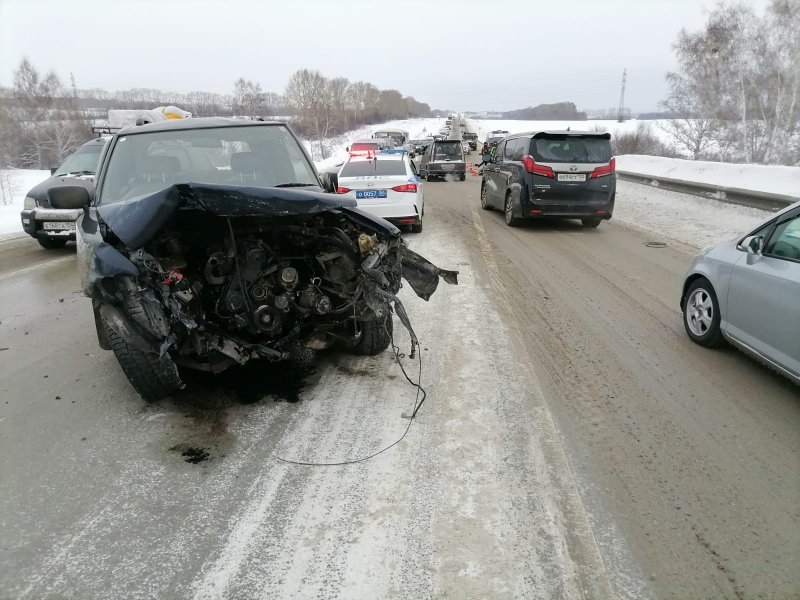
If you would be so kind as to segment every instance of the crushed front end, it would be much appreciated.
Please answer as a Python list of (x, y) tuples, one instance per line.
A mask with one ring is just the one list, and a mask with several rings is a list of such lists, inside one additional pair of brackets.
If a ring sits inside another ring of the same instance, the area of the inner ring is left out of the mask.
[(142, 397), (163, 398), (182, 386), (178, 366), (217, 372), (254, 359), (286, 360), (298, 348), (324, 349), (336, 343), (363, 354), (376, 354), (388, 347), (392, 333), (391, 305), (404, 277), (419, 296), (427, 299), (436, 289), (440, 276), (455, 284), (457, 273), (441, 270), (407, 248), (397, 229), (387, 222), (364, 213), (339, 198), (313, 192), (189, 184), (175, 186), (147, 196), (97, 209), (96, 222), (85, 219), (81, 226), (84, 268), (84, 290), (93, 300), (101, 345), (114, 350), (124, 370)]

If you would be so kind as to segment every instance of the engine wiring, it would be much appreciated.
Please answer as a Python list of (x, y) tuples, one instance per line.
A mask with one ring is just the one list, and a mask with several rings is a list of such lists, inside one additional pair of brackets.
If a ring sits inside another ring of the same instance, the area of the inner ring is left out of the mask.
[[(389, 331), (384, 323), (384, 327), (390, 338), (393, 355), (406, 380), (417, 389), (412, 411), (408, 418), (408, 424), (400, 437), (390, 444), (371, 454), (357, 459), (328, 462), (316, 462), (296, 460), (284, 458), (276, 454), (275, 458), (281, 462), (294, 465), (307, 466), (340, 466), (356, 464), (369, 460), (387, 451), (401, 442), (406, 437), (417, 414), (427, 396), (426, 390), (421, 386), (422, 376), (422, 353), (418, 353), (419, 370), (417, 382), (413, 381), (409, 376), (401, 361), (404, 356), (394, 341), (393, 331)], [(419, 346), (419, 341), (411, 330), (411, 349), (409, 357), (413, 359)]]

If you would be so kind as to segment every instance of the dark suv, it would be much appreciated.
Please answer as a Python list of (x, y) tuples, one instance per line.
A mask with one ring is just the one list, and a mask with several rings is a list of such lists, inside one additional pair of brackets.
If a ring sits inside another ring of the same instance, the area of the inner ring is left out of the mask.
[(461, 140), (447, 139), (449, 140), (437, 140), (430, 144), (421, 159), (420, 168), (420, 174), (430, 180), (435, 177), (445, 178), (449, 176), (457, 177), (461, 181), (465, 181), (466, 165)]
[(81, 211), (56, 209), (50, 205), (49, 191), (57, 187), (67, 185), (79, 185), (93, 191), (95, 175), (100, 157), (108, 138), (98, 138), (85, 143), (65, 160), (61, 166), (52, 170), (52, 176), (31, 189), (26, 195), (21, 216), (23, 230), (38, 241), (41, 246), (47, 249), (63, 248), (68, 240), (75, 240), (75, 220)]
[(585, 227), (597, 227), (602, 220), (612, 218), (615, 196), (615, 161), (611, 154), (610, 133), (569, 131), (539, 131), (508, 136), (498, 144), (493, 160), (484, 168), (481, 189), (481, 205), (485, 210), (504, 209), (506, 222), (510, 226), (516, 226), (524, 218), (558, 217), (580, 219)]

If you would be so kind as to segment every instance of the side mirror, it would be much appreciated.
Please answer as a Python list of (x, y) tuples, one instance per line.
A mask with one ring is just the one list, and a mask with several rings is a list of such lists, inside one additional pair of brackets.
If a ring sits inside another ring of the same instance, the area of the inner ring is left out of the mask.
[(763, 248), (763, 236), (749, 236), (743, 240), (742, 245), (747, 253), (751, 255), (761, 255)]
[(326, 172), (321, 175), (321, 179), (323, 184), (323, 189), (330, 193), (337, 193), (338, 187), (338, 175), (335, 173)]
[(50, 174), (53, 175), (55, 174), (58, 168), (59, 167), (51, 167), (50, 170)]
[(348, 145), (345, 150), (349, 153), (350, 149), (350, 148)]
[(423, 169), (418, 172), (418, 177), (421, 179), (427, 179), (428, 175), (428, 171), (424, 169)]
[(88, 206), (94, 195), (90, 190), (82, 186), (71, 186), (58, 186), (50, 188), (47, 192), (48, 199), (52, 207), (58, 209), (79, 209)]

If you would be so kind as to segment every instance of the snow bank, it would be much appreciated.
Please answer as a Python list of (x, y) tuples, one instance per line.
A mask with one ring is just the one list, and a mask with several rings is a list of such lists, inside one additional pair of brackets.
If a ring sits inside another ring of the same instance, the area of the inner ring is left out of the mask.
[(30, 170), (17, 169), (13, 170), (0, 170), (0, 235), (14, 233), (22, 233), (20, 213), (23, 208), (25, 196), (30, 189), (39, 183), (50, 177), (50, 172), (46, 170)]
[[(354, 140), (370, 138), (374, 132), (387, 128), (398, 128), (408, 131), (412, 139), (424, 138), (438, 132), (445, 124), (446, 118), (422, 118), (418, 119), (396, 120), (368, 126), (348, 132), (340, 136), (323, 140), (323, 144), (332, 151), (328, 158), (314, 161), (318, 171), (343, 163), (348, 156), (346, 149)], [(310, 150), (314, 142), (305, 141), (306, 148)]]
[(625, 155), (617, 157), (616, 170), (656, 177), (663, 177), (734, 188), (800, 197), (800, 167), (725, 163), (636, 155)]

